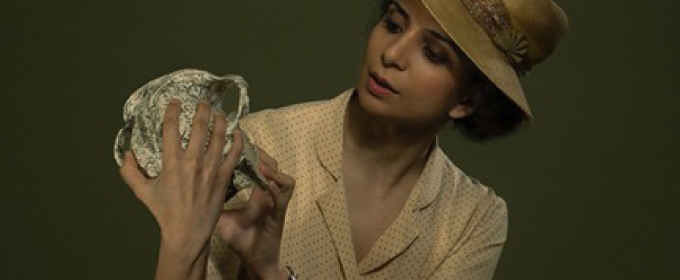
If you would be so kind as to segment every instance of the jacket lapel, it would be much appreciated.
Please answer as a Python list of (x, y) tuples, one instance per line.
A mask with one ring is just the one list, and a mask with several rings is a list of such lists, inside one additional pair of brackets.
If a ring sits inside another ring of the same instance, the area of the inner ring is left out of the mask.
[(358, 268), (360, 274), (367, 274), (382, 267), (390, 261), (404, 252), (419, 236), (419, 232), (414, 215), (415, 214), (405, 208), (388, 228), (375, 243), (369, 252), (361, 261)]
[(433, 166), (440, 166), (446, 158), (442, 151), (438, 148), (437, 143), (434, 143), (423, 172), (417, 181), (408, 199), (399, 215), (395, 220), (374, 244), (370, 251), (359, 264), (359, 273), (366, 274), (376, 270), (384, 266), (389, 262), (403, 253), (414, 243), (421, 234), (420, 230), (429, 230), (422, 227), (422, 220), (432, 218), (422, 216), (420, 211), (428, 206), (433, 202), (440, 190), (441, 173), (435, 171)]
[(427, 207), (433, 202), (440, 190), (439, 182), (441, 175), (433, 171), (432, 165), (439, 166), (446, 157), (438, 147), (437, 143), (434, 143), (425, 168), (400, 214), (375, 243), (368, 254), (357, 264), (354, 250), (342, 177), (343, 130), (346, 106), (352, 93), (349, 89), (330, 103), (331, 109), (329, 114), (322, 116), (318, 116), (319, 125), (314, 142), (317, 156), (321, 165), (327, 172), (328, 177), (323, 180), (329, 187), (318, 197), (316, 202), (322, 214), (332, 238), (343, 268), (345, 275), (367, 274), (382, 267), (392, 260), (406, 251), (417, 239), (420, 234), (420, 230), (418, 220), (419, 210)]
[(333, 242), (341, 264), (341, 266), (345, 275), (357, 275), (357, 267), (349, 222), (345, 192), (343, 187), (341, 187), (342, 179), (335, 188), (326, 192), (317, 199), (317, 204), (320, 209)]
[(328, 114), (317, 116), (318, 125), (314, 143), (317, 157), (322, 167), (327, 171), (327, 175), (323, 182), (328, 188), (317, 198), (316, 202), (321, 212), (327, 228), (334, 243), (343, 271), (345, 275), (356, 275), (357, 264), (355, 259), (345, 193), (341, 176), (342, 168), (343, 127), (346, 106), (351, 94), (350, 89), (329, 103), (330, 109)]

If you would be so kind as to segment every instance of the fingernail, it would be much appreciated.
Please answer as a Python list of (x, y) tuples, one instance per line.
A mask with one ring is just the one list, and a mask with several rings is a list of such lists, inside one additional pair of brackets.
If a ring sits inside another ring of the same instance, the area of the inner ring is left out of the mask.
[(177, 98), (173, 98), (170, 100), (170, 104), (177, 105), (175, 104), (180, 104), (181, 101)]

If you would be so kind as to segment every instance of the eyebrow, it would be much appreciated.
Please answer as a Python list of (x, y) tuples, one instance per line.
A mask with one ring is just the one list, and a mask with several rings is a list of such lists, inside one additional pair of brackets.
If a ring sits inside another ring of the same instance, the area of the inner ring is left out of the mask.
[(434, 37), (444, 42), (451, 47), (452, 50), (459, 53), (461, 52), (460, 48), (457, 45), (457, 44), (448, 37), (440, 33), (433, 30), (428, 29), (427, 31)]
[[(436, 31), (431, 29), (427, 29), (427, 30), (431, 35), (437, 39), (442, 41), (451, 47), (452, 50), (460, 54), (461, 52), (460, 48), (457, 45), (457, 44), (448, 37)], [(409, 20), (410, 16), (406, 10), (397, 2), (399, 1), (393, 1), (392, 3), (396, 9), (398, 13), (406, 19)]]
[(409, 19), (410, 17), (410, 16), (402, 6), (396, 1), (392, 1), (392, 5), (397, 9), (398, 13), (406, 19)]

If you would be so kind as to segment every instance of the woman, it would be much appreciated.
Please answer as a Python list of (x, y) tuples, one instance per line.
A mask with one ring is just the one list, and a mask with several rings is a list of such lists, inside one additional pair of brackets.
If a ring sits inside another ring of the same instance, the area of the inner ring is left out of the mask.
[[(376, 25), (369, 38), (364, 64), (357, 86), (333, 99), (259, 112), (244, 120), (242, 128), (262, 150), (263, 163), (260, 169), (271, 182), (267, 192), (255, 190), (247, 206), (240, 210), (222, 211), (222, 197), (242, 145), (237, 141), (225, 160), (219, 160), (222, 146), (225, 123), (217, 118), (214, 135), (208, 137), (207, 124), (209, 119), (207, 104), (199, 105), (189, 146), (186, 150), (180, 150), (176, 122), (180, 110), (177, 104), (169, 105), (164, 126), (164, 169), (157, 180), (146, 179), (137, 171), (134, 158), (129, 152), (121, 169), (122, 176), (157, 219), (162, 232), (157, 279), (236, 278), (236, 274), (255, 279), (294, 279), (297, 274), (306, 279), (370, 278), (381, 279), (490, 279), (505, 241), (507, 226), (507, 211), (504, 201), (487, 188), (458, 169), (437, 146), (436, 134), (450, 121), (465, 135), (479, 141), (510, 134), (523, 121), (532, 117), (517, 77), (550, 55), (567, 26), (566, 16), (551, 0), (398, 0), (386, 2), (382, 21)], [(211, 137), (208, 147), (203, 153), (202, 144)]]

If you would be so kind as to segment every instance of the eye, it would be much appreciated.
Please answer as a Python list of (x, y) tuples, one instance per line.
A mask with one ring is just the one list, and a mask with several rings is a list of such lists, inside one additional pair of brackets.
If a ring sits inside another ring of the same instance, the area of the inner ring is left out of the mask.
[(425, 57), (430, 61), (436, 64), (445, 64), (449, 62), (448, 56), (445, 54), (438, 53), (438, 52), (429, 47), (425, 47), (424, 50)]
[(387, 16), (382, 20), (387, 31), (391, 33), (399, 33), (403, 31), (403, 28), (392, 19), (391, 17)]

